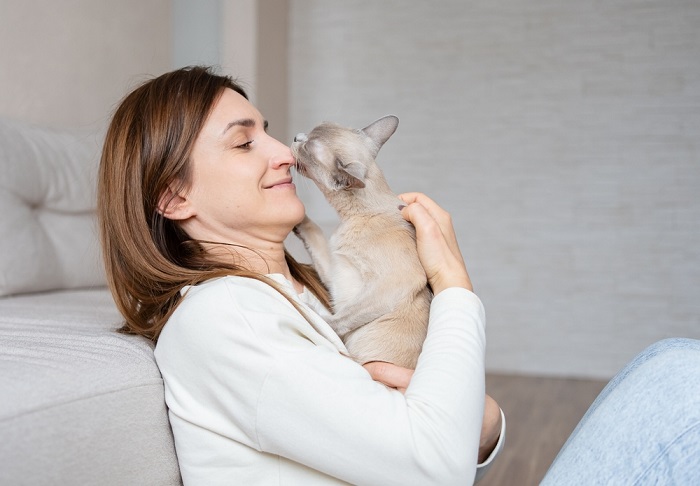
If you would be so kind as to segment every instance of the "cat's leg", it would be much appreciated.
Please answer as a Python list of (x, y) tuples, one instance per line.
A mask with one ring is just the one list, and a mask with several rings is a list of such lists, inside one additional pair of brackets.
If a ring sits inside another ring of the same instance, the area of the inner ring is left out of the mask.
[(331, 283), (331, 257), (328, 242), (321, 228), (306, 215), (304, 220), (295, 226), (293, 230), (297, 237), (302, 241), (310, 256), (314, 266), (324, 284), (327, 286)]
[(387, 310), (363, 306), (360, 304), (354, 306), (348, 307), (333, 315), (328, 322), (332, 329), (342, 338), (347, 334), (370, 322), (371, 322), (385, 314)]
[(392, 294), (389, 299), (383, 298), (392, 292), (385, 292), (377, 286), (380, 281), (375, 274), (374, 263), (357, 258), (357, 253), (349, 256), (337, 250), (334, 254), (333, 277), (330, 291), (333, 297), (334, 313), (328, 322), (337, 334), (341, 337), (391, 311), (391, 303), (395, 300)]

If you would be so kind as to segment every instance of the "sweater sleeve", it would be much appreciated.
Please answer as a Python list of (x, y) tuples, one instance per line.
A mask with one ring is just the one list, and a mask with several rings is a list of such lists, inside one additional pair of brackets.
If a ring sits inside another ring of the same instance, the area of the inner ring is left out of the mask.
[[(166, 396), (183, 476), (205, 478), (226, 468), (234, 470), (245, 457), (233, 456), (232, 443), (256, 452), (280, 456), (349, 483), (390, 485), (469, 484), (474, 482), (484, 402), (484, 311), (478, 296), (464, 289), (446, 289), (432, 300), (428, 334), (410, 385), (404, 395), (372, 380), (367, 370), (343, 354), (328, 338), (329, 327), (321, 321), (312, 325), (285, 299), (267, 284), (252, 280), (231, 277), (192, 288), (166, 325), (156, 347), (156, 357), (166, 384)], [(500, 446), (482, 467), (487, 467)]]
[(257, 439), (262, 450), (284, 456), (330, 475), (354, 484), (442, 484), (469, 484), (474, 481), (484, 402), (484, 311), (479, 299), (468, 290), (453, 288), (442, 292), (432, 301), (428, 334), (411, 383), (404, 395), (371, 380), (366, 370), (354, 362), (324, 347), (313, 347), (302, 352), (278, 354), (266, 378), (258, 400), (256, 423)]

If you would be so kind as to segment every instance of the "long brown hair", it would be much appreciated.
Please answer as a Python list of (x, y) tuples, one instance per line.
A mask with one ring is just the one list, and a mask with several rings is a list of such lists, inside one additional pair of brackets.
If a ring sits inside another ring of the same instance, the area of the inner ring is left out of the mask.
[[(211, 259), (200, 244), (188, 236), (177, 223), (162, 216), (158, 210), (159, 199), (166, 189), (179, 182), (185, 190), (191, 180), (191, 154), (194, 143), (212, 108), (224, 89), (229, 88), (247, 98), (245, 91), (230, 77), (215, 74), (207, 67), (188, 67), (165, 74), (144, 83), (125, 97), (115, 112), (106, 135), (98, 176), (98, 218), (107, 280), (117, 306), (126, 321), (121, 331), (145, 336), (155, 341), (180, 300), (182, 287), (221, 276), (236, 275), (264, 281), (278, 290), (303, 314), (298, 305), (271, 279), (237, 265), (220, 263)], [(312, 291), (326, 307), (330, 307), (328, 294), (312, 267), (298, 263), (285, 251), (286, 258), (292, 276)]]

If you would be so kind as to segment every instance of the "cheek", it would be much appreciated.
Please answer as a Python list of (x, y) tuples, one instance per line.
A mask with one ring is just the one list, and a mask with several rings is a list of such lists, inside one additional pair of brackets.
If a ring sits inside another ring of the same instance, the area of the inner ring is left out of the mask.
[(223, 170), (217, 171), (212, 177), (211, 185), (216, 188), (217, 193), (230, 195), (241, 194), (252, 194), (259, 191), (261, 175), (252, 167), (232, 165)]
[(255, 200), (255, 194), (257, 190), (257, 186), (242, 174), (223, 171), (218, 171), (200, 175), (202, 176), (194, 181), (192, 195), (193, 199), (201, 211), (214, 214), (224, 211), (240, 210)]

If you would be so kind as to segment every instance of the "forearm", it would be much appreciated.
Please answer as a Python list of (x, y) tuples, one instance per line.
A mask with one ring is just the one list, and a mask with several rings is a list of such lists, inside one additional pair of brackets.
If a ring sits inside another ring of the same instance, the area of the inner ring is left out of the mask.
[[(439, 426), (448, 430), (442, 440), (444, 453), (455, 454), (455, 462), (461, 461), (462, 465), (473, 468), (477, 464), (485, 396), (485, 375), (484, 371), (485, 337), (483, 308), (478, 298), (466, 289), (450, 288), (437, 295), (433, 301), (430, 328), (416, 370), (406, 393), (408, 405), (430, 403), (432, 415), (440, 419)], [(464, 457), (473, 457), (473, 462), (468, 464)], [(466, 312), (465, 308), (472, 308), (477, 312)]]
[[(349, 482), (363, 484), (406, 484), (411, 483), (468, 484), (475, 476), (484, 401), (483, 357), (484, 353), (483, 314), (478, 298), (465, 290), (456, 290), (435, 299), (433, 306), (439, 311), (432, 314), (428, 338), (411, 385), (404, 395), (370, 380), (363, 368), (347, 359), (316, 351), (316, 357), (307, 363), (295, 360), (282, 362), (268, 378), (259, 399), (258, 434), (261, 449), (281, 455)], [(321, 455), (318, 444), (327, 444), (328, 450)]]

